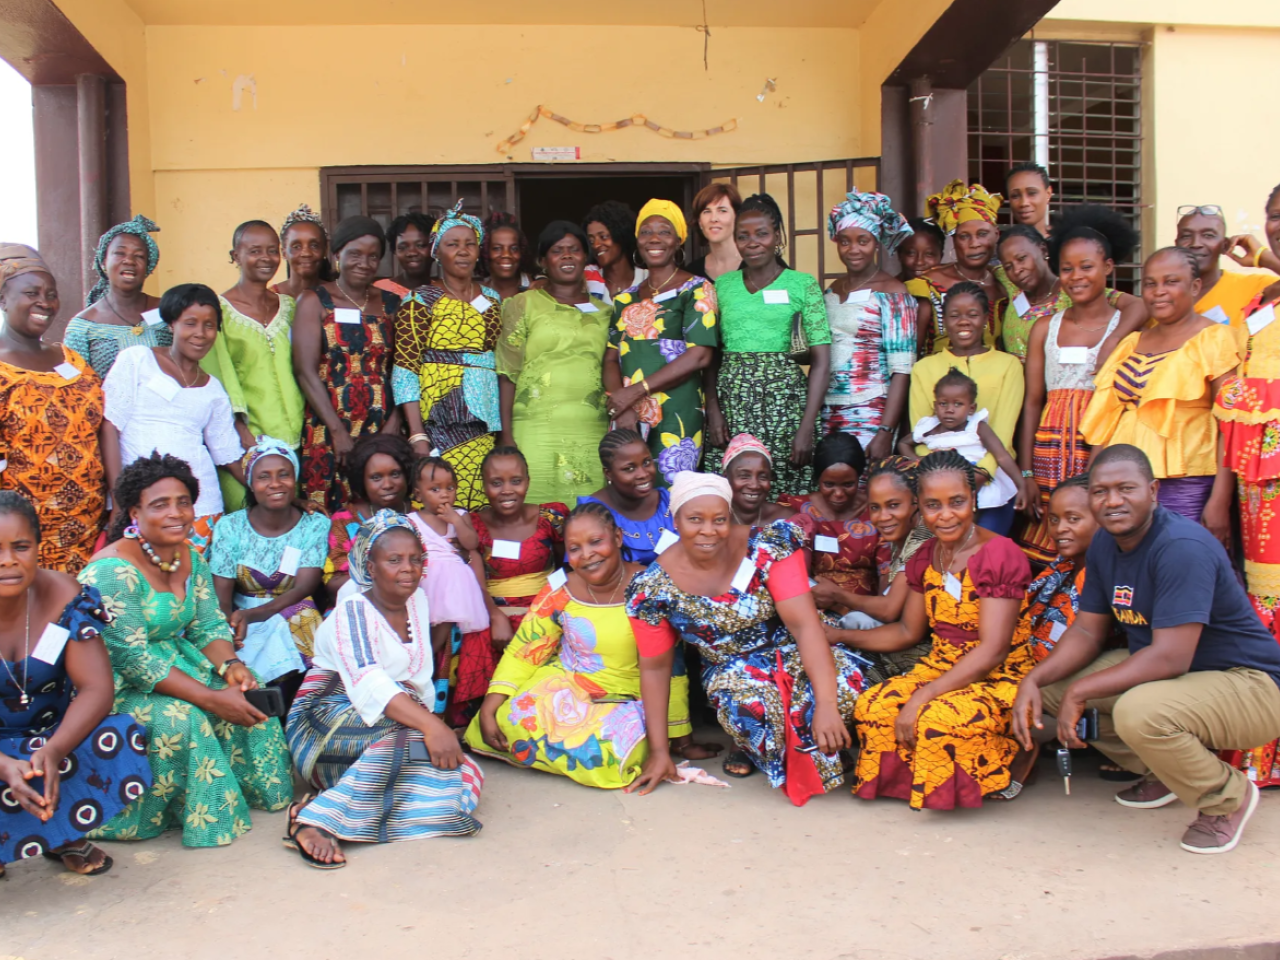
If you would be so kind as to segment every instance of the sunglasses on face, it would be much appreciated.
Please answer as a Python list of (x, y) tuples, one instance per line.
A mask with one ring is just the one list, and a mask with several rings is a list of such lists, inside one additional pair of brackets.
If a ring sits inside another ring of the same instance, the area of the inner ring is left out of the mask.
[(1204, 205), (1200, 206), (1192, 205), (1184, 205), (1177, 208), (1177, 217), (1180, 219), (1187, 216), (1198, 214), (1208, 216), (1213, 216), (1225, 219), (1223, 211), (1221, 207), (1217, 205)]

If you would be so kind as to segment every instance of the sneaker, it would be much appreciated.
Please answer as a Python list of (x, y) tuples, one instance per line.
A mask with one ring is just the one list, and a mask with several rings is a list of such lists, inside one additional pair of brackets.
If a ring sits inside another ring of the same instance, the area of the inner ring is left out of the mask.
[(1215, 854), (1227, 852), (1235, 848), (1239, 841), (1244, 828), (1257, 806), (1260, 794), (1255, 784), (1250, 780), (1246, 797), (1237, 811), (1228, 815), (1214, 815), (1200, 814), (1188, 828), (1181, 841), (1181, 847), (1185, 850), (1199, 854)]
[(1126, 807), (1146, 809), (1153, 809), (1165, 806), (1178, 800), (1176, 794), (1157, 779), (1148, 777), (1115, 795), (1116, 802)]

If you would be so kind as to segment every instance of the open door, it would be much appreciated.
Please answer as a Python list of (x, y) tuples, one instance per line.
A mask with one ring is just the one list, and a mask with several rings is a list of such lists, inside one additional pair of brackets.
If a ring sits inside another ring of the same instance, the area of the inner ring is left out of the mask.
[(813, 274), (824, 288), (833, 280), (844, 275), (845, 271), (826, 235), (826, 222), (830, 209), (852, 189), (863, 191), (877, 190), (881, 163), (877, 157), (803, 163), (721, 167), (705, 171), (703, 184), (715, 182), (732, 183), (745, 198), (751, 194), (767, 192), (777, 201), (783, 214), (788, 243), (784, 256), (794, 269)]

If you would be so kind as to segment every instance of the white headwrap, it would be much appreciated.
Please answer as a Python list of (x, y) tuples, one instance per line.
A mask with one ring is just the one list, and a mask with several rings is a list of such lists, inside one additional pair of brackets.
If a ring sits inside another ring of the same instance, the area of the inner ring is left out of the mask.
[(676, 473), (670, 489), (670, 508), (673, 515), (692, 499), (703, 496), (718, 496), (728, 504), (732, 501), (732, 491), (728, 480), (720, 475), (690, 471), (681, 471)]

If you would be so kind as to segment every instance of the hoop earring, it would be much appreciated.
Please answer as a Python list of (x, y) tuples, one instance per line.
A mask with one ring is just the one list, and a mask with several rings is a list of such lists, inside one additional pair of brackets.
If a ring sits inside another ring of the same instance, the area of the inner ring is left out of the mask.
[(683, 267), (686, 259), (685, 249), (683, 245), (677, 248), (676, 254), (674, 261), (678, 268)]
[(140, 530), (136, 523), (132, 523), (123, 530), (123, 537), (127, 539), (134, 540), (140, 539)]

